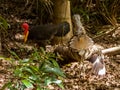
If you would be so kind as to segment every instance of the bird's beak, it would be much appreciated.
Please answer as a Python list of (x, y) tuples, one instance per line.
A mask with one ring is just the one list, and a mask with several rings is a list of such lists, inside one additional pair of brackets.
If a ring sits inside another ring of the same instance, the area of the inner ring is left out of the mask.
[(28, 38), (29, 32), (28, 30), (24, 36), (24, 42), (25, 44)]

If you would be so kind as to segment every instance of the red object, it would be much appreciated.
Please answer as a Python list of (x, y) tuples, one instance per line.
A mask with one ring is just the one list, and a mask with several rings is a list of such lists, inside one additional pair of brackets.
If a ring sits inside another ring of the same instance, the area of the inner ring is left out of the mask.
[(27, 23), (23, 23), (22, 26), (24, 29), (24, 35), (26, 35), (29, 29), (29, 25)]

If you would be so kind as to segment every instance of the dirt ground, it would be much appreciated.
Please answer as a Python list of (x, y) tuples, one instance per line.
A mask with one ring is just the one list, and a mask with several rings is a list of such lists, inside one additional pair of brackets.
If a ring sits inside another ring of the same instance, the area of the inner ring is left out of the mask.
[[(84, 61), (83, 65), (78, 62), (72, 62), (63, 66), (62, 65), (62, 70), (64, 71), (66, 76), (67, 76), (64, 80), (63, 78), (63, 82), (65, 89), (66, 90), (120, 90), (120, 54), (117, 54), (113, 55), (105, 55), (105, 61), (106, 71), (106, 75), (102, 77), (96, 76), (90, 73), (92, 65), (87, 61)], [(2, 87), (7, 81), (10, 74), (11, 76), (11, 74), (10, 70), (11, 66), (9, 62), (9, 60), (5, 60), (2, 58), (0, 58), (0, 87)], [(62, 90), (58, 87), (53, 85), (54, 86), (49, 86), (50, 90)], [(110, 46), (114, 46), (110, 43), (111, 44), (106, 44), (102, 42), (103, 45), (109, 48)]]
[[(81, 64), (77, 62), (73, 62), (66, 65), (62, 66), (62, 69), (65, 73), (67, 77), (64, 80), (63, 78), (63, 82), (65, 89), (66, 90), (120, 90), (120, 53), (114, 53), (116, 54), (109, 55), (105, 55), (105, 61), (106, 71), (106, 75), (102, 77), (96, 76), (91, 74), (91, 64), (85, 60), (83, 64)], [(10, 42), (13, 40), (12, 38), (10, 39), (11, 36), (14, 37), (15, 33), (20, 32), (21, 32), (21, 30), (20, 25), (22, 21), (25, 21), (25, 19), (21, 19), (19, 15), (18, 16), (19, 7), (18, 10), (14, 9), (16, 10), (14, 11), (18, 13), (14, 13), (13, 14), (13, 10), (12, 10), (14, 8), (11, 4), (3, 3), (5, 4), (1, 4), (0, 9), (0, 15), (2, 15), (8, 22), (11, 26), (8, 31), (9, 33), (7, 34), (10, 34), (6, 37), (6, 41), (9, 42)], [(108, 48), (120, 45), (120, 28), (116, 30), (116, 31), (104, 36), (102, 36), (96, 39), (94, 39), (95, 43), (96, 43), (103, 46), (104, 48)], [(12, 68), (11, 67), (8, 60), (4, 60), (1, 56), (0, 59), (0, 88), (3, 86), (8, 79), (8, 76), (12, 74), (11, 73), (8, 68)], [(52, 90), (62, 90), (56, 86), (50, 86), (48, 87)], [(12, 12), (8, 13), (9, 8)], [(9, 57), (10, 57), (10, 55), (6, 56)], [(10, 7), (13, 8), (11, 9), (10, 8)], [(2, 8), (5, 7), (7, 8)], [(3, 51), (5, 51), (4, 49)]]

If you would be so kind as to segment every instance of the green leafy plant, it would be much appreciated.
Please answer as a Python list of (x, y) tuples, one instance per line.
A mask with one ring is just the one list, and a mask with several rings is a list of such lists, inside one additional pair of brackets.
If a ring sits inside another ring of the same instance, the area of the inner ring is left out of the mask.
[(8, 24), (6, 20), (2, 17), (0, 15), (0, 28), (4, 29), (8, 29)]
[(1, 54), (2, 46), (2, 42), (7, 34), (8, 24), (6, 20), (1, 16), (0, 17), (0, 52)]
[(102, 0), (104, 1), (97, 0), (96, 3), (96, 10), (98, 15), (102, 15), (101, 16), (104, 20), (105, 21), (109, 24), (114, 25), (112, 26), (116, 26), (117, 22), (117, 17), (119, 12), (120, 4), (119, 6), (120, 2), (119, 0)]
[(10, 89), (11, 90), (23, 90), (27, 88), (32, 88), (36, 90), (43, 90), (48, 89), (47, 86), (51, 84), (55, 84), (62, 88), (62, 89), (64, 88), (62, 82), (61, 78), (65, 77), (64, 73), (63, 72), (60, 68), (58, 64), (55, 59), (55, 55), (52, 53), (45, 52), (44, 49), (41, 48), (40, 51), (39, 51), (35, 49), (34, 48), (34, 53), (32, 53), (29, 57), (29, 59), (21, 59), (13, 52), (11, 51), (14, 56), (18, 58), (19, 58), (19, 61), (18, 59), (16, 63), (12, 58), (11, 62), (13, 66), (11, 67), (13, 67), (12, 72), (13, 70), (13, 76), (10, 78), (8, 83), (7, 83), (3, 86), (3, 90), (6, 88)]

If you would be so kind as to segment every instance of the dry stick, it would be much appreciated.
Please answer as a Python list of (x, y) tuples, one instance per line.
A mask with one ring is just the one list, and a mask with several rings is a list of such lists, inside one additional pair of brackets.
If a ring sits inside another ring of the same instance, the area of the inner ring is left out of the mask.
[(120, 52), (120, 46), (115, 46), (117, 47), (114, 47), (102, 50), (102, 53), (105, 54), (111, 54)]
[(96, 36), (92, 38), (95, 39), (105, 35), (110, 33), (113, 32), (120, 27), (119, 25), (115, 27), (115, 28), (104, 33)]

